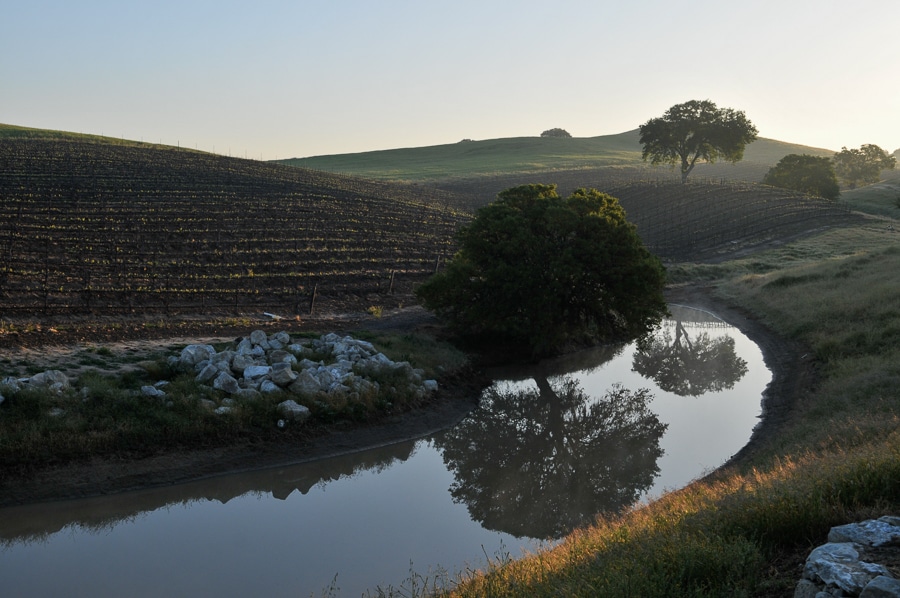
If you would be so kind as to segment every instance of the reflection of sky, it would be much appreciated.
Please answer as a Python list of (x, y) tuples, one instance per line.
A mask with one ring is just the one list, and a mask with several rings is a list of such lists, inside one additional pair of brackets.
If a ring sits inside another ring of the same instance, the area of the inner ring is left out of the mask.
[[(472, 524), (465, 505), (454, 504), (448, 492), (453, 477), (444, 466), (439, 452), (423, 440), (410, 460), (396, 463), (380, 473), (365, 472), (312, 488), (305, 496), (296, 491), (285, 500), (275, 500), (269, 495), (248, 494), (221, 504), (215, 501), (169, 506), (98, 533), (70, 527), (41, 541), (0, 551), (0, 573), (4, 595), (129, 596), (195, 595), (238, 596), (319, 596), (338, 572), (339, 596), (356, 596), (377, 584), (397, 586), (409, 576), (410, 563), (420, 575), (441, 563), (452, 572), (467, 565), (483, 566), (484, 551), (493, 558), (503, 545), (514, 557), (520, 554), (519, 546), (532, 545)], [(0, 510), (0, 518), (15, 513)]]
[[(453, 503), (449, 489), (454, 480), (431, 442), (421, 441), (408, 459), (394, 460), (380, 471), (366, 470), (312, 487), (307, 494), (294, 491), (284, 500), (275, 500), (269, 492), (251, 492), (223, 503), (198, 499), (186, 505), (177, 503), (93, 531), (71, 525), (40, 540), (0, 548), (0, 577), (3, 595), (130, 596), (188, 595), (247, 596), (321, 596), (337, 572), (338, 596), (356, 596), (377, 585), (398, 587), (409, 576), (410, 566), (422, 576), (442, 565), (451, 571), (482, 566), (485, 553), (492, 557), (504, 550), (514, 557), (535, 545), (500, 533), (486, 531), (470, 519), (466, 505)], [(649, 408), (670, 426), (660, 444), (667, 453), (659, 461), (661, 474), (650, 494), (682, 485), (722, 463), (746, 443), (760, 410), (761, 393), (770, 378), (758, 348), (734, 328), (688, 328), (689, 333), (729, 334), (735, 339), (737, 354), (747, 361), (748, 372), (731, 390), (694, 397), (683, 397), (657, 390), (652, 382), (631, 371), (632, 348), (622, 351), (618, 357), (582, 377), (581, 385), (590, 396), (601, 397), (614, 382), (629, 389), (650, 388), (655, 398)], [(40, 521), (39, 509), (0, 509), (0, 527), (27, 515)], [(59, 503), (46, 506), (57, 515), (70, 505)], [(90, 500), (76, 503), (83, 510)], [(302, 477), (304, 470), (287, 476)]]

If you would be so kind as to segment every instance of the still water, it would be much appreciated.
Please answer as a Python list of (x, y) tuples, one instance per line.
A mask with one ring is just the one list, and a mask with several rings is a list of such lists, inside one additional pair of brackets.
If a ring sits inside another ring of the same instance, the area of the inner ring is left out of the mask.
[(408, 586), (411, 570), (424, 577), (484, 567), (486, 557), (518, 556), (560, 536), (602, 511), (613, 511), (683, 485), (723, 463), (746, 443), (759, 415), (761, 394), (771, 378), (757, 346), (735, 329), (701, 311), (672, 307), (674, 318), (643, 342), (595, 349), (521, 370), (511, 368), (494, 371), (495, 385), (483, 395), (480, 407), (453, 429), (435, 436), (314, 463), (224, 476), (188, 484), (107, 497), (0, 510), (0, 582), (4, 596), (279, 596), (362, 595), (367, 589)]

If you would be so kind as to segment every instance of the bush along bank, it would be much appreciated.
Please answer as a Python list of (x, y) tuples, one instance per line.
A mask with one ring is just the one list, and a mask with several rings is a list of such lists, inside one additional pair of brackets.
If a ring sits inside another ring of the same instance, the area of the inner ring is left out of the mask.
[(364, 422), (424, 404), (438, 390), (438, 383), (408, 361), (393, 361), (368, 341), (330, 333), (317, 338), (292, 339), (289, 334), (258, 331), (229, 343), (188, 345), (175, 354), (158, 356), (116, 376), (89, 369), (74, 379), (55, 369), (29, 377), (0, 377), (0, 465), (3, 475), (25, 474), (44, 467), (102, 456), (139, 458), (163, 451), (222, 446), (241, 441), (299, 440), (341, 421)]

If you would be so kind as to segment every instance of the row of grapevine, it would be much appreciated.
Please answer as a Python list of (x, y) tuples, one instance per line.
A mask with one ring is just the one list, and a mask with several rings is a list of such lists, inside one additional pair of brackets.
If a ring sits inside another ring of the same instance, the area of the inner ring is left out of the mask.
[[(696, 169), (697, 174), (686, 184), (682, 184), (678, 175), (669, 169), (642, 167), (613, 167), (482, 177), (445, 183), (442, 188), (465, 198), (466, 205), (479, 206), (491, 202), (498, 192), (512, 186), (533, 183), (556, 184), (561, 195), (567, 195), (579, 187), (594, 188), (617, 197), (647, 246), (663, 259), (675, 261), (708, 259), (741, 249), (762, 245), (776, 238), (788, 237), (829, 226), (841, 226), (858, 220), (846, 205), (744, 180), (706, 177), (699, 175), (726, 174), (732, 166), (714, 165)], [(752, 165), (733, 172), (753, 178), (764, 168), (759, 165)]]
[(300, 313), (308, 309), (314, 293), (321, 308), (408, 301), (413, 287), (434, 271), (436, 262), (453, 254), (453, 233), (468, 217), (448, 209), (450, 194), (427, 188), (386, 184), (194, 152), (40, 140), (9, 140), (0, 142), (0, 315), (77, 313), (261, 311)]

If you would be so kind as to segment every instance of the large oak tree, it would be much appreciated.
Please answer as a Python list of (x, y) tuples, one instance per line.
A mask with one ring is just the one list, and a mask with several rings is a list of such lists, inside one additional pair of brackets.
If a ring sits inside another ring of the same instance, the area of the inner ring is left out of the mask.
[(719, 109), (714, 102), (693, 100), (670, 107), (662, 117), (650, 119), (640, 127), (640, 142), (643, 147), (642, 156), (644, 160), (650, 159), (652, 164), (663, 164), (680, 165), (682, 182), (686, 182), (689, 174), (699, 161), (713, 163), (720, 159), (734, 163), (742, 159), (745, 146), (756, 139), (758, 131), (742, 112), (727, 108)]
[(464, 335), (495, 341), (519, 343), (536, 356), (550, 354), (572, 341), (613, 340), (638, 337), (655, 327), (668, 310), (662, 293), (665, 275), (660, 261), (646, 249), (616, 198), (594, 190), (577, 189), (568, 199), (558, 196), (555, 185), (534, 184), (515, 187), (501, 192), (496, 201), (480, 209), (472, 223), (459, 232), (459, 251), (444, 269), (416, 290), (421, 301)]

